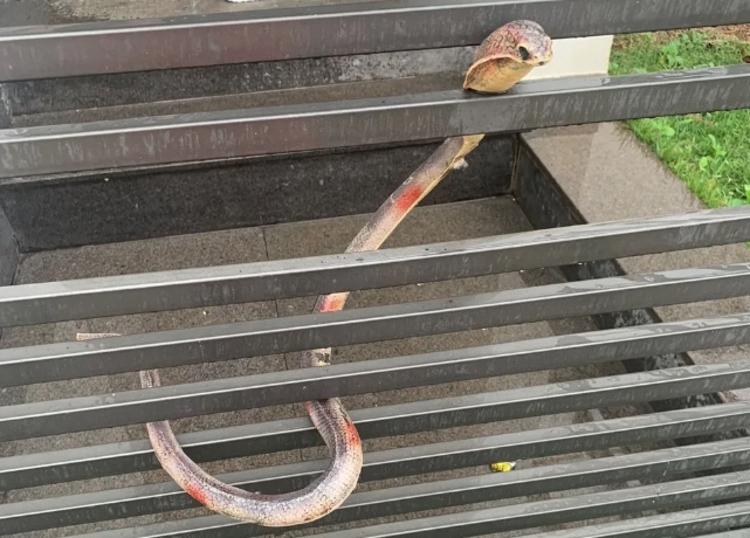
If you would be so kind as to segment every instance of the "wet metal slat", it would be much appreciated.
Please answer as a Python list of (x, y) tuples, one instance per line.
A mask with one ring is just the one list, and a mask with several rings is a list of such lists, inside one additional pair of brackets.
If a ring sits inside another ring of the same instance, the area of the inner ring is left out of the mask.
[[(359, 495), (348, 501), (340, 511), (333, 514), (325, 523), (350, 521), (355, 518), (372, 517), (375, 512), (394, 514), (407, 512), (415, 508), (422, 509), (428, 501), (433, 508), (464, 503), (472, 503), (483, 497), (498, 499), (594, 486), (610, 482), (621, 483), (627, 480), (728, 467), (746, 461), (748, 456), (748, 449), (740, 439), (723, 442), (614, 457), (519, 470), (514, 473), (453, 480), (435, 484), (402, 487), (390, 492), (388, 503), (368, 503), (368, 494)], [(220, 531), (222, 538), (244, 537), (249, 529), (240, 523), (220, 516), (208, 516), (182, 521), (144, 526), (137, 529), (117, 529), (88, 534), (86, 538), (202, 538)], [(369, 479), (370, 465), (366, 464), (364, 478)], [(440, 498), (439, 494), (444, 494), (450, 499)], [(376, 453), (372, 456), (377, 460), (380, 455)]]
[(454, 91), (330, 103), (317, 103), (275, 108), (226, 111), (36, 127), (0, 131), (0, 178), (18, 178), (24, 176), (288, 153), (435, 139), (464, 134), (514, 132), (547, 127), (743, 108), (750, 107), (750, 66), (742, 65), (676, 72), (610, 77), (579, 77), (522, 82), (510, 94), (495, 96), (477, 96)]
[[(385, 524), (317, 534), (317, 538), (407, 538), (456, 538), (481, 535), (496, 532), (523, 529), (574, 521), (673, 507), (690, 503), (705, 503), (742, 498), (750, 495), (750, 471), (742, 471), (718, 476), (684, 480), (661, 484), (554, 499), (432, 517), (425, 517)], [(388, 490), (369, 493), (374, 497), (378, 494), (385, 496)]]
[(351, 538), (365, 536), (372, 538), (394, 538), (398, 537), (421, 538), (458, 538), (567, 522), (677, 506), (688, 503), (701, 503), (746, 497), (750, 492), (750, 471), (725, 474), (718, 477), (701, 478), (616, 491), (596, 493), (565, 498), (534, 502), (428, 518), (422, 518), (370, 527), (318, 534), (318, 538)]
[(475, 45), (503, 22), (519, 18), (537, 20), (554, 38), (579, 37), (750, 22), (750, 8), (745, 0), (724, 0), (720, 3), (710, 0), (665, 0), (645, 2), (633, 0), (508, 0), (459, 2), (455, 0), (408, 0), (319, 6), (227, 14), (215, 14), (154, 20), (92, 22), (49, 27), (0, 29), (0, 81), (59, 77), (303, 58)]
[(750, 502), (738, 502), (663, 514), (571, 529), (525, 535), (524, 538), (664, 538), (676, 536), (683, 538), (691, 537), (704, 538), (747, 538), (749, 533), (748, 529), (704, 534), (712, 531), (734, 527), (750, 525)]
[[(331, 376), (340, 375), (338, 385), (358, 372), (396, 372), (399, 380), (416, 379), (429, 380), (433, 383), (512, 374), (692, 350), (742, 344), (750, 342), (750, 314), (737, 318), (706, 319), (619, 329), (420, 355), (331, 366)], [(0, 490), (15, 489), (23, 484), (36, 485), (148, 470), (158, 467), (147, 442), (133, 442), (0, 459)], [(295, 419), (267, 425), (220, 429), (186, 435), (180, 438), (191, 458), (202, 462), (279, 451), (320, 444), (320, 439), (307, 420)], [(426, 404), (417, 409), (409, 405), (354, 411), (358, 426), (365, 438), (411, 433), (432, 427), (435, 416), (440, 415), (440, 424), (461, 425), (462, 420), (477, 422), (503, 417), (489, 413), (494, 403), (473, 396), (448, 402), (457, 409)], [(282, 378), (290, 379), (305, 370), (277, 374)], [(315, 386), (324, 380), (311, 375), (306, 383)], [(367, 386), (375, 389), (383, 384), (370, 377)], [(243, 380), (238, 386), (253, 390), (252, 380)]]
[[(720, 299), (750, 294), (750, 262), (713, 268), (676, 270), (644, 275), (616, 277), (511, 290), (461, 297), (365, 308), (332, 313), (306, 315), (110, 338), (85, 342), (68, 342), (0, 350), (0, 386), (9, 386), (46, 381), (200, 363), (334, 346), (339, 346), (468, 330), (649, 307)], [(330, 397), (343, 388), (337, 386), (334, 393), (314, 397)]]
[[(734, 405), (710, 407), (515, 433), (371, 453), (367, 455), (362, 482), (482, 465), (499, 458), (526, 459), (585, 450), (596, 450), (620, 445), (676, 438), (682, 435), (698, 435), (730, 428), (747, 419), (750, 406)], [(498, 477), (459, 479), (446, 487), (445, 483), (426, 484), (357, 494), (347, 502), (342, 521), (371, 516), (359, 513), (359, 506), (387, 502), (387, 514), (407, 506), (408, 501), (440, 503), (439, 494), (429, 488), (433, 487), (475, 495), (506, 498), (598, 484), (604, 481), (626, 480), (649, 473), (682, 473), (707, 468), (712, 462), (715, 467), (728, 467), (747, 460), (749, 453), (739, 439), (708, 444), (530, 469)], [(0, 534), (6, 534), (191, 508), (196, 503), (171, 482), (161, 483), (64, 497), (0, 505)], [(324, 468), (327, 462), (319, 461), (227, 474), (218, 478), (239, 487), (269, 491), (282, 491), (299, 487)], [(201, 518), (179, 523), (197, 531), (206, 522), (223, 521), (223, 527), (236, 527), (223, 518)], [(427, 506), (408, 506), (407, 511), (427, 509)], [(479, 502), (468, 497), (458, 503)]]
[[(121, 393), (24, 404), (0, 408), (0, 441), (4, 441), (127, 425), (162, 419), (172, 419), (327, 398), (333, 396), (302, 384), (299, 388), (285, 387), (274, 381), (275, 373), (256, 377), (241, 377)], [(570, 409), (579, 410), (728, 390), (750, 386), (750, 359), (717, 365), (687, 367), (608, 378), (573, 381), (558, 385), (537, 386), (446, 401), (441, 400), (411, 404), (403, 409), (405, 414), (412, 414), (422, 407), (423, 412), (431, 406), (443, 408), (442, 413), (456, 412), (463, 407), (489, 407), (496, 413), (494, 420), (523, 417), (532, 414), (552, 414)], [(450, 375), (440, 379), (411, 379), (378, 386), (366, 383), (347, 383), (336, 395), (343, 396), (457, 380)], [(407, 377), (401, 372), (390, 372), (393, 378), (399, 380)]]
[[(674, 536), (676, 534), (665, 534), (665, 531), (679, 532), (681, 537), (696, 536), (702, 532), (750, 523), (750, 502), (740, 502), (642, 518), (628, 519), (624, 522), (609, 523), (545, 533), (524, 535), (524, 538), (663, 538)], [(121, 529), (74, 536), (74, 538), (209, 538), (214, 532), (221, 532), (221, 538), (244, 538), (245, 534), (235, 525), (219, 518), (203, 518), (185, 522), (167, 522), (163, 524), (144, 526), (137, 529)], [(701, 534), (700, 538), (747, 538), (747, 529), (707, 535)]]
[(726, 208), (687, 214), (532, 231), (509, 235), (368, 252), (224, 266), (0, 287), (0, 327), (46, 323), (177, 309), (271, 300), (343, 291), (420, 283), (613, 258), (750, 241), (750, 212), (745, 208)]
[[(724, 520), (714, 525), (706, 524), (702, 525), (700, 532), (708, 530), (706, 527), (712, 527), (716, 528), (727, 527), (731, 527), (750, 524), (750, 508), (745, 507), (746, 512), (741, 519), (737, 518), (737, 519)], [(747, 529), (739, 529), (741, 530), (730, 531), (701, 535), (697, 538), (747, 538)], [(684, 532), (681, 528), (679, 532)], [(690, 536), (686, 534), (685, 536)]]

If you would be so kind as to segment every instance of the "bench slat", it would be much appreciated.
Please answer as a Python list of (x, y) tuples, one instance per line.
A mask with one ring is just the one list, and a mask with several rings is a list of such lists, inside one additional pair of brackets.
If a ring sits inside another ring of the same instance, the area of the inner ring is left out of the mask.
[[(0, 423), (3, 441), (142, 423), (152, 420), (180, 418), (319, 399), (330, 396), (303, 384), (281, 387), (277, 384), (253, 383), (254, 377), (225, 379), (127, 392), (105, 396), (92, 396), (0, 407)], [(589, 401), (588, 408), (606, 407), (629, 399), (628, 394), (643, 401), (665, 400), (682, 396), (750, 387), (750, 364), (744, 360), (722, 365), (693, 367), (635, 374), (626, 379), (627, 390), (618, 381), (591, 386), (588, 381), (572, 381), (562, 386), (541, 386), (496, 394), (499, 399), (507, 398), (506, 402), (495, 402), (499, 418), (520, 418), (538, 406), (545, 413), (554, 414), (557, 405), (564, 409), (566, 401), (575, 402), (580, 398)], [(347, 383), (336, 395), (345, 396), (416, 385), (419, 381), (403, 379), (403, 372), (392, 372), (388, 379), (394, 382), (376, 386), (371, 383)], [(410, 414), (428, 403), (412, 403), (406, 412)], [(443, 375), (445, 382), (455, 380), (455, 376)], [(273, 378), (274, 373), (263, 377)]]
[(673, 72), (607, 77), (578, 77), (520, 82), (510, 94), (478, 97), (459, 90), (373, 99), (364, 99), (246, 110), (236, 110), (93, 122), (83, 124), (42, 126), (0, 131), (0, 178), (5, 178), (212, 160), (438, 139), (465, 134), (515, 132), (547, 127), (743, 108), (750, 107), (750, 65), (741, 65)]
[[(509, 290), (460, 297), (372, 307), (328, 313), (284, 317), (245, 322), (148, 333), (81, 342), (68, 342), (0, 349), (0, 386), (10, 386), (182, 365), (203, 363), (337, 346), (367, 343), (614, 312), (638, 308), (682, 304), (750, 295), (750, 263), (739, 263), (713, 268), (675, 270), (643, 275), (614, 277)], [(44, 415), (50, 410), (43, 404), (34, 404), (36, 419), (58, 429), (64, 424)], [(345, 387), (336, 383), (317, 393), (308, 392), (306, 398), (326, 398), (341, 394)], [(0, 407), (0, 441), (16, 438), (4, 422), (11, 416)], [(170, 389), (163, 387), (138, 393), (137, 401), (148, 393), (167, 397)], [(116, 407), (126, 401), (114, 399), (107, 404)], [(263, 405), (271, 405), (275, 397), (270, 394)], [(308, 373), (279, 373), (275, 375), (313, 375)], [(393, 387), (396, 380), (391, 375), (387, 385)], [(350, 378), (345, 385), (352, 386), (356, 378)], [(78, 421), (77, 427), (87, 428)]]
[(530, 528), (642, 511), (665, 509), (691, 503), (705, 503), (742, 498), (750, 494), (750, 471), (723, 474), (719, 477), (700, 478), (614, 491), (609, 491), (550, 500), (524, 503), (514, 505), (411, 520), (362, 528), (318, 534), (317, 538), (360, 538), (364, 536), (375, 538), (458, 538), (518, 529)]
[(742, 23), (750, 21), (750, 6), (743, 0), (690, 0), (661, 0), (657, 2), (643, 2), (639, 0), (471, 0), (463, 3), (453, 0), (401, 0), (195, 16), (143, 21), (110, 21), (53, 26), (0, 29), (0, 81), (19, 80), (205, 66), (213, 65), (475, 45), (504, 22), (515, 19), (537, 20), (554, 38), (575, 37)]
[[(453, 381), (570, 367), (663, 354), (750, 343), (750, 315), (738, 317), (693, 320), (585, 333), (427, 354), (336, 365), (329, 368), (330, 374), (322, 374), (316, 370), (302, 370), (310, 386), (318, 385), (327, 376), (344, 378), (362, 370), (401, 372), (400, 379), (431, 379), (434, 384), (446, 378)], [(134, 441), (47, 453), (23, 455), (0, 459), (0, 490), (4, 490), (156, 469), (158, 465), (147, 441)], [(199, 463), (318, 445), (322, 442), (307, 419), (282, 420), (273, 425), (232, 427), (182, 435), (180, 439), (188, 454)], [(410, 409), (412, 404), (383, 407), (379, 411), (353, 410), (361, 435), (370, 438), (412, 433), (431, 426), (431, 415), (440, 414), (443, 427), (455, 420), (481, 421), (470, 409), (455, 414), (439, 406), (430, 411)], [(473, 397), (467, 397), (461, 408), (469, 407)], [(286, 379), (301, 372), (279, 374)], [(243, 380), (251, 391), (252, 380)], [(475, 410), (483, 413), (484, 405)], [(468, 419), (461, 413), (470, 413)]]
[(745, 526), (750, 524), (750, 501), (716, 504), (712, 506), (691, 509), (683, 511), (662, 513), (658, 515), (607, 523), (570, 529), (525, 535), (524, 538), (663, 538), (670, 536), (705, 538), (746, 538), (748, 534), (747, 529), (741, 530), (711, 533), (712, 530), (719, 530), (735, 526)]
[[(362, 481), (376, 480), (450, 469), (468, 468), (500, 459), (527, 459), (590, 450), (598, 450), (616, 446), (666, 440), (735, 429), (746, 423), (750, 408), (749, 402), (710, 406), (559, 427), (525, 431), (481, 438), (468, 439), (379, 452), (368, 455), (367, 471)], [(0, 535), (32, 530), (128, 517), (194, 507), (196, 503), (172, 482), (159, 483), (71, 496), (0, 505)], [(325, 462), (321, 461), (226, 474), (219, 477), (222, 481), (250, 489), (270, 483), (277, 477), (287, 480), (295, 475), (303, 477), (324, 468)], [(724, 474), (712, 479), (720, 485), (730, 489), (730, 474)], [(387, 496), (398, 490), (388, 489), (372, 492), (376, 496)], [(347, 504), (355, 503), (358, 495), (368, 497), (370, 493), (356, 494)], [(656, 453), (652, 452), (642, 456), (646, 461)], [(518, 495), (530, 494), (519, 487)], [(709, 457), (716, 447), (708, 447)], [(680, 465), (679, 456), (673, 464)], [(422, 488), (431, 487), (421, 483)]]
[(750, 213), (744, 208), (724, 208), (686, 214), (540, 230), (500, 236), (366, 252), (213, 267), (0, 287), (0, 327), (7, 327), (151, 312), (308, 296), (356, 289), (360, 290), (437, 281), (556, 266), (611, 258), (641, 255), (750, 241)]
[[(721, 529), (750, 523), (750, 502), (736, 502), (681, 512), (672, 512), (649, 517), (633, 519), (628, 518), (623, 522), (605, 523), (561, 531), (524, 535), (524, 538), (665, 538), (665, 531), (672, 530), (673, 534), (668, 535), (695, 536), (701, 532), (709, 532), (713, 529)], [(137, 528), (121, 529), (74, 536), (73, 538), (210, 538), (215, 530), (221, 529), (221, 538), (244, 538), (246, 530), (223, 519), (217, 518), (211, 521), (205, 517), (205, 526), (195, 521), (195, 527), (183, 522), (168, 522), (158, 525), (151, 525)], [(710, 534), (701, 534), (698, 538), (747, 538), (747, 529)]]

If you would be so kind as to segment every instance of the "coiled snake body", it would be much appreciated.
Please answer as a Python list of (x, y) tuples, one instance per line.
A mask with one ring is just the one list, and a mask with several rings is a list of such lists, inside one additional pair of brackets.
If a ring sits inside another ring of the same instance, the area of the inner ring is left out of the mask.
[[(306, 402), (306, 410), (330, 451), (330, 463), (326, 471), (308, 486), (298, 491), (277, 495), (265, 495), (246, 491), (221, 482), (204, 471), (184, 453), (167, 420), (147, 424), (148, 435), (159, 462), (176, 483), (195, 499), (213, 511), (240, 520), (270, 527), (293, 526), (316, 520), (338, 508), (356, 487), (363, 462), (363, 451), (358, 431), (338, 397), (326, 400)], [(535, 67), (546, 63), (552, 59), (551, 40), (537, 23), (530, 21), (513, 21), (493, 32), (477, 49), (474, 62), (467, 72), (463, 89), (489, 93), (504, 93)], [(478, 134), (449, 138), (393, 193), (352, 241), (346, 252), (373, 250), (379, 248), (408, 213), (453, 169), (462, 165), (464, 157), (478, 145), (485, 134)], [(348, 291), (319, 297), (315, 307), (315, 312), (330, 312), (342, 309), (348, 296)], [(304, 352), (303, 366), (317, 366), (330, 364), (331, 348)], [(140, 372), (141, 385), (145, 388), (160, 386), (158, 370)], [(114, 333), (94, 334), (78, 333), (78, 340), (118, 335)]]

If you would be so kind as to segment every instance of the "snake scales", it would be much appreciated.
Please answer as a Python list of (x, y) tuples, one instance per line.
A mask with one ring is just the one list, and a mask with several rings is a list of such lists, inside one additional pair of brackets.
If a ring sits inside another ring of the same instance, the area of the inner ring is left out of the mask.
[[(306, 402), (306, 410), (330, 451), (330, 464), (323, 474), (303, 489), (279, 495), (265, 495), (246, 491), (221, 482), (204, 471), (184, 453), (172, 430), (168, 421), (151, 422), (146, 425), (150, 441), (160, 464), (179, 486), (195, 499), (213, 511), (236, 519), (269, 527), (293, 526), (316, 520), (337, 509), (356, 487), (363, 462), (363, 451), (358, 431), (338, 397), (326, 400)], [(504, 25), (487, 37), (477, 49), (474, 62), (468, 70), (463, 85), (464, 89), (485, 93), (501, 93), (507, 91), (535, 67), (549, 62), (552, 57), (551, 39), (536, 22), (519, 20)], [(346, 252), (373, 250), (379, 248), (411, 210), (453, 169), (462, 166), (464, 157), (480, 143), (485, 134), (477, 134), (449, 138), (389, 197), (352, 241)], [(330, 312), (342, 309), (348, 296), (348, 291), (319, 297), (314, 312)], [(330, 364), (331, 348), (324, 348), (304, 352), (303, 365), (309, 367)], [(141, 386), (145, 388), (161, 386), (158, 370), (140, 371)], [(120, 335), (113, 333), (78, 333), (78, 340)]]

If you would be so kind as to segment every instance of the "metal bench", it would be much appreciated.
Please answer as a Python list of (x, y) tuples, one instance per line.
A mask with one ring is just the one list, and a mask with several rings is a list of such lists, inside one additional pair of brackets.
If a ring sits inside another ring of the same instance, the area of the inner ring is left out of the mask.
[[(454, 74), (421, 62), (430, 53), (450, 68), (466, 59), (465, 51), (502, 23), (519, 17), (539, 21), (554, 39), (750, 22), (750, 3), (743, 0), (505, 0), (493, 2), (416, 1), (360, 3), (147, 21), (114, 21), (0, 30), (0, 214), (0, 403), (0, 492), (0, 535), (74, 536), (90, 538), (241, 537), (273, 532), (207, 513), (160, 472), (141, 424), (151, 420), (215, 416), (248, 418), (239, 411), (285, 406), (313, 399), (384, 393), (568, 368), (591, 368), (620, 362), (628, 372), (426, 399), (411, 391), (409, 398), (351, 411), (367, 449), (359, 490), (334, 514), (292, 533), (330, 538), (510, 535), (517, 530), (537, 538), (703, 536), (734, 538), (750, 533), (750, 445), (747, 438), (750, 402), (728, 398), (726, 392), (750, 386), (750, 358), (706, 366), (693, 364), (689, 352), (750, 344), (750, 313), (663, 322), (652, 308), (750, 295), (750, 263), (626, 275), (616, 259), (750, 241), (750, 210), (733, 208), (622, 222), (586, 224), (519, 133), (555, 126), (750, 107), (750, 65), (620, 77), (583, 77), (525, 82), (508, 95), (477, 98), (464, 96)], [(206, 263), (189, 268), (32, 283), (14, 280), (20, 262), (35, 253), (172, 236), (195, 234), (371, 212), (445, 136), (490, 132), (461, 178), (430, 195), (430, 205), (490, 197), (512, 198), (537, 230), (450, 241), (438, 241), (358, 254), (330, 254), (241, 263)], [(298, 488), (324, 469), (318, 434), (305, 415), (292, 415), (187, 432), (179, 437), (189, 456), (244, 488), (274, 493)], [(309, 297), (322, 293), (412, 286), (552, 267), (567, 279), (524, 288), (369, 305), (334, 313), (244, 319), (240, 305)], [(76, 394), (76, 380), (122, 374), (130, 380), (140, 368), (177, 368), (284, 354), (334, 345), (345, 350), (326, 368), (266, 371), (103, 394)], [(586, 318), (597, 330), (411, 352), (345, 363), (345, 354), (364, 344), (466, 333), (568, 318)], [(187, 325), (93, 342), (72, 342), (79, 321), (114, 327), (135, 315), (208, 309), (237, 304), (233, 322), (200, 325), (189, 313)], [(502, 430), (505, 421), (583, 412), (585, 420), (532, 429)], [(358, 80), (335, 84), (337, 68), (355, 62), (375, 66), (376, 90)], [(94, 445), (63, 441), (78, 434), (125, 427), (130, 434)], [(490, 473), (490, 462), (522, 460), (512, 473)], [(378, 450), (376, 440), (403, 436), (407, 446)], [(16, 345), (36, 325), (45, 342)], [(477, 425), (499, 428), (494, 435), (471, 434)], [(276, 456), (302, 450), (308, 455), (293, 461)], [(30, 402), (25, 389), (53, 386), (58, 393), (38, 389)]]

